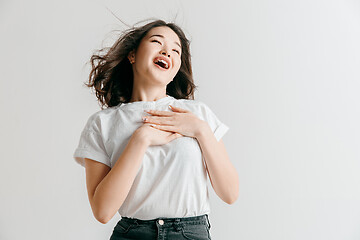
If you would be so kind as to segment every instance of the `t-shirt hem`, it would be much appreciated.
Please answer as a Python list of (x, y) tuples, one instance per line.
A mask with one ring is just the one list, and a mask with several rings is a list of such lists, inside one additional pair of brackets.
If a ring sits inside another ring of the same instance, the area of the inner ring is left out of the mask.
[(137, 214), (137, 215), (132, 216), (124, 214), (119, 214), (121, 218), (125, 217), (135, 219), (145, 220), (144, 221), (157, 219), (162, 218), (184, 218), (200, 216), (205, 215), (205, 214), (210, 215), (211, 211), (210, 210), (206, 210), (208, 211), (205, 211), (195, 215), (186, 215), (181, 217), (177, 216), (176, 217), (170, 216), (165, 216), (167, 217), (161, 216), (156, 216), (158, 217), (152, 216), (153, 217), (147, 216), (142, 216)]

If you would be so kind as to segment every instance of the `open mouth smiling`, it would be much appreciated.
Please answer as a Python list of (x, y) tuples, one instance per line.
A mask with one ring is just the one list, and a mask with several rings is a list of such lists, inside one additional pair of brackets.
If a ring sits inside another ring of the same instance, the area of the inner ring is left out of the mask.
[(170, 68), (170, 61), (164, 57), (156, 57), (154, 60), (154, 64), (158, 66), (159, 66), (159, 68), (166, 70)]

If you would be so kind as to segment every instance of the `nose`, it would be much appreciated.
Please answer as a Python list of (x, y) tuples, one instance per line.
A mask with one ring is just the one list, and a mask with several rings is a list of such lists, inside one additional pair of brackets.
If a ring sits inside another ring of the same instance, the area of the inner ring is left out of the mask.
[(165, 55), (169, 57), (170, 57), (170, 54), (167, 54), (167, 51), (163, 50), (161, 50), (161, 54)]

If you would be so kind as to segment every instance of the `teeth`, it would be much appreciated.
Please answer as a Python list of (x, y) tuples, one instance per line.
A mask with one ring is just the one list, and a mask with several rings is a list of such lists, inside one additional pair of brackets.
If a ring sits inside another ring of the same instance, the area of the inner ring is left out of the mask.
[(161, 59), (160, 59), (155, 62), (161, 62), (165, 64), (165, 68), (167, 69), (168, 67), (168, 63), (165, 61)]

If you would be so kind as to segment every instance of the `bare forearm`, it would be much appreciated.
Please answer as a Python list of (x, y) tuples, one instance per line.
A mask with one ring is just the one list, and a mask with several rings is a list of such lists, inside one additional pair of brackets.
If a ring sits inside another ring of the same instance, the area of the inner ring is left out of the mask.
[(93, 199), (95, 206), (96, 206), (98, 218), (102, 219), (103, 224), (104, 223), (108, 222), (116, 213), (123, 203), (128, 194), (142, 162), (146, 150), (149, 145), (139, 137), (133, 135), (129, 141), (123, 152), (113, 167), (110, 171), (97, 187), (94, 194)]
[(229, 158), (225, 148), (221, 140), (218, 142), (208, 124), (204, 123), (201, 128), (201, 129), (197, 134), (196, 138), (198, 141), (206, 163), (211, 183), (217, 195), (224, 201), (229, 204), (231, 204), (238, 198), (239, 184), (238, 175), (236, 170)]

